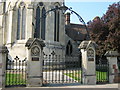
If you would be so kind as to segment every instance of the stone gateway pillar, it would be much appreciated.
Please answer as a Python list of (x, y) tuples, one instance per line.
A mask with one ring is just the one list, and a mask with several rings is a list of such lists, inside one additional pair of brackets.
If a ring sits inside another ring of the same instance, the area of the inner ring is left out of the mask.
[(95, 56), (96, 52), (95, 54), (95, 49), (97, 45), (96, 46), (95, 42), (91, 41), (85, 41), (81, 42), (81, 43), (79, 47), (81, 49), (82, 57), (82, 82), (83, 84), (92, 85), (96, 84), (96, 69), (95, 60)]
[(35, 38), (31, 38), (27, 41), (26, 46), (27, 47), (28, 47), (27, 57), (28, 61), (27, 70), (28, 75), (27, 76), (27, 84), (28, 82), (27, 86), (30, 87), (34, 87), (38, 86), (38, 87), (42, 86), (42, 81), (43, 77), (42, 74), (42, 70), (43, 56), (43, 48), (45, 45), (43, 41), (39, 39)]
[(120, 54), (116, 51), (107, 51), (105, 54), (106, 58), (107, 57), (109, 64), (109, 83), (114, 83), (119, 81), (117, 81), (118, 77), (117, 79), (119, 71), (117, 61), (117, 57), (120, 56)]
[(5, 3), (6, 2), (1, 2), (0, 0), (0, 88), (2, 88), (2, 90), (5, 86), (5, 82), (6, 68), (6, 61), (8, 53), (8, 49), (7, 48), (4, 44), (5, 44), (5, 39), (4, 41), (5, 37), (4, 35), (5, 25), (5, 15), (4, 17), (5, 13), (4, 15), (5, 11), (5, 7), (4, 9)]
[(0, 88), (4, 88), (5, 86), (5, 79), (6, 75), (5, 77), (6, 73), (6, 71), (5, 73), (6, 69), (6, 61), (8, 53), (8, 51), (7, 47), (3, 46), (0, 46)]

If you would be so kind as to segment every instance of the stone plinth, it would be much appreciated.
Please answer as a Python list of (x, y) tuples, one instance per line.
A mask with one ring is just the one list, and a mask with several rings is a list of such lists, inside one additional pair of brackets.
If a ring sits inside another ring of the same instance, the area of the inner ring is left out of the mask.
[(95, 58), (95, 49), (97, 45), (92, 41), (85, 41), (81, 42), (81, 43), (79, 47), (81, 49), (82, 57), (82, 80), (83, 84), (88, 84), (92, 85), (96, 84), (96, 73)]
[(116, 51), (109, 51), (105, 53), (106, 56), (108, 60), (109, 64), (109, 83), (114, 83), (116, 78), (114, 77), (117, 77), (119, 72), (118, 67), (117, 61), (117, 57), (120, 56), (120, 54)]

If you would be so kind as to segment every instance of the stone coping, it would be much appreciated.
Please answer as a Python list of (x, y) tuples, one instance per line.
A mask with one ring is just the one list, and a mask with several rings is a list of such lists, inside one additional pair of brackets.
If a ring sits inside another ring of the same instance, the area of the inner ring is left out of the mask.
[(95, 42), (90, 40), (91, 41), (82, 41), (78, 48), (82, 49), (86, 49), (91, 46), (93, 46), (95, 48), (99, 47), (98, 46)]
[(42, 39), (34, 38), (29, 38), (25, 45), (25, 47), (31, 48), (31, 46), (32, 46), (34, 42), (38, 42), (39, 45), (43, 47), (45, 47), (45, 44), (43, 40)]
[(105, 56), (110, 57), (116, 57), (120, 56), (120, 54), (116, 51), (107, 51), (105, 54)]

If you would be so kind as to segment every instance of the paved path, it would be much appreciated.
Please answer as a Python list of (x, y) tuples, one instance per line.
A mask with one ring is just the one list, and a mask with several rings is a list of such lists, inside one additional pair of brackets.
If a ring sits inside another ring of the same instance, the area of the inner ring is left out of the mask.
[(96, 85), (86, 85), (76, 84), (78, 83), (74, 84), (73, 83), (71, 84), (63, 84), (65, 85), (61, 84), (62, 85), (58, 84), (60, 85), (55, 84), (57, 85), (52, 85), (45, 87), (39, 87), (42, 88), (120, 88), (120, 84), (115, 83), (117, 84), (110, 84)]
[[(107, 88), (105, 89), (110, 88), (118, 88), (116, 89), (120, 90), (120, 84), (116, 83), (115, 84), (111, 84), (97, 85), (71, 85), (73, 84), (69, 85), (63, 85), (59, 86), (61, 85), (56, 86), (52, 86), (42, 87), (21, 87), (17, 88), (18, 89), (21, 88), (19, 89), (24, 89), (29, 90), (30, 88), (33, 89), (40, 88), (38, 89), (43, 88)], [(13, 89), (14, 90), (15, 88), (7, 88), (4, 90), (8, 90)]]
[(120, 89), (120, 85), (116, 84), (106, 84), (104, 85), (79, 85), (67, 86), (62, 86), (58, 88), (118, 88), (119, 87)]
[[(54, 87), (56, 86), (52, 87), (26, 87), (12, 88), (6, 88), (1, 90), (5, 90), (120, 90), (120, 87), (118, 84), (107, 84), (105, 85), (80, 85), (66, 86), (58, 86)], [(118, 89), (118, 88), (119, 88), (119, 89)]]

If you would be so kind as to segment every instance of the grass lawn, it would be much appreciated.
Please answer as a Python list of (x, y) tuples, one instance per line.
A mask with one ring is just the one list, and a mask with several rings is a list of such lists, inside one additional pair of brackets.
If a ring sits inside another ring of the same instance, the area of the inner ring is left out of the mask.
[(73, 73), (65, 73), (65, 75), (70, 77), (74, 79), (74, 80), (81, 81), (81, 71), (77, 72), (79, 71), (77, 71)]
[(105, 81), (107, 81), (107, 76), (108, 78), (107, 72), (104, 72), (96, 71), (97, 81), (102, 81), (100, 82)]
[(21, 85), (26, 84), (26, 82), (25, 77), (21, 74), (17, 74), (7, 73), (6, 76), (6, 85)]
[[(101, 81), (107, 81), (107, 72), (104, 72), (96, 71), (97, 81), (103, 82)], [(82, 74), (80, 70), (79, 72), (70, 73), (66, 73), (64, 74), (76, 80), (81, 81), (81, 76), (80, 75)], [(78, 76), (79, 76), (79, 77), (78, 78)]]
[[(7, 73), (6, 76), (6, 85), (25, 85), (26, 83), (25, 75), (24, 77), (23, 74), (17, 74)], [(75, 80), (80, 82), (81, 80), (81, 76), (82, 72), (80, 71), (74, 71), (76, 72), (68, 73), (63, 74), (67, 76), (68, 76), (74, 79)], [(96, 71), (97, 81), (102, 82), (106, 82), (107, 80), (107, 72), (104, 72)]]

